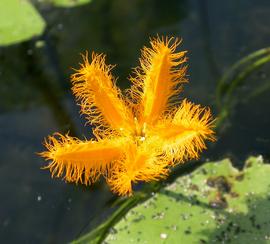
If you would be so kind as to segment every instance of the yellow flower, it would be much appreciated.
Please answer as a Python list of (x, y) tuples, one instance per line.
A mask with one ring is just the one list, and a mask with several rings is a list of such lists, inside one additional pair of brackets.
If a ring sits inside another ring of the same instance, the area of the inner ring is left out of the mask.
[(133, 85), (127, 92), (128, 98), (123, 97), (120, 90), (116, 87), (114, 78), (111, 73), (112, 66), (105, 64), (105, 55), (93, 53), (91, 63), (87, 55), (82, 58), (84, 62), (72, 77), (73, 92), (81, 106), (81, 111), (94, 127), (93, 132), (96, 138), (92, 140), (80, 140), (67, 135), (56, 134), (45, 140), (46, 151), (40, 155), (51, 161), (47, 167), (51, 172), (53, 176), (59, 177), (64, 176), (65, 180), (69, 182), (82, 183), (87, 185), (96, 181), (101, 175), (105, 177), (112, 190), (120, 195), (132, 195), (132, 184), (141, 181), (147, 182), (160, 179), (167, 176), (171, 167), (188, 159), (197, 158), (202, 149), (206, 149), (205, 140), (214, 140), (213, 123), (209, 109), (201, 107), (185, 100), (180, 102), (178, 96), (182, 89), (182, 84), (188, 81), (185, 77), (186, 67), (185, 51), (177, 52), (176, 49), (181, 42), (174, 38), (157, 38), (151, 40), (151, 48), (143, 47), (140, 67), (136, 68), (133, 75), (130, 79)]

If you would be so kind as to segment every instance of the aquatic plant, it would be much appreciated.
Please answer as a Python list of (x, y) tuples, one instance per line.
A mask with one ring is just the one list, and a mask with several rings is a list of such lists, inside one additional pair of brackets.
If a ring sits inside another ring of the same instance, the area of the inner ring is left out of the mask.
[(95, 126), (93, 130), (96, 139), (82, 140), (66, 135), (57, 134), (45, 140), (46, 151), (40, 154), (51, 162), (46, 168), (50, 170), (53, 176), (62, 177), (68, 182), (82, 183), (87, 185), (95, 182), (101, 175), (105, 177), (112, 191), (120, 195), (132, 195), (132, 184), (142, 181), (146, 182), (158, 180), (166, 177), (169, 173), (170, 168), (189, 159), (198, 158), (201, 151), (206, 148), (205, 140), (214, 140), (213, 122), (209, 108), (204, 108), (186, 100), (180, 101), (178, 96), (182, 89), (182, 84), (188, 81), (185, 76), (186, 70), (186, 52), (176, 50), (181, 41), (174, 38), (155, 38), (150, 41), (151, 48), (146, 47), (142, 48), (142, 56), (140, 60), (140, 66), (135, 69), (133, 75), (130, 79), (133, 85), (127, 92), (127, 97), (124, 97), (116, 86), (115, 81), (111, 73), (113, 66), (105, 64), (105, 55), (93, 53), (91, 63), (87, 54), (83, 56), (83, 62), (81, 66), (71, 78), (73, 87), (71, 88), (81, 107), (81, 111), (91, 124)]

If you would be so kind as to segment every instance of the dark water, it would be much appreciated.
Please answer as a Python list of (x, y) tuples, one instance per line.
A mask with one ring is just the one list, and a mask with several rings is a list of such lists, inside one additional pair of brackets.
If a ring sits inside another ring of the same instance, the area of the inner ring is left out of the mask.
[[(75, 103), (70, 91), (69, 76), (72, 72), (71, 67), (77, 67), (80, 60), (79, 53), (89, 50), (107, 53), (108, 63), (117, 64), (113, 74), (119, 77), (118, 84), (123, 88), (129, 87), (129, 83), (127, 79), (130, 69), (138, 64), (139, 50), (143, 45), (147, 45), (149, 36), (170, 35), (183, 38), (183, 49), (188, 50), (190, 83), (186, 85), (181, 98), (186, 97), (195, 102), (212, 107), (215, 114), (215, 90), (219, 77), (229, 66), (242, 57), (254, 51), (270, 45), (270, 0), (259, 1), (241, 0), (214, 1), (190, 0), (154, 1), (94, 0), (89, 4), (81, 7), (69, 9), (58, 9), (42, 4), (38, 6), (48, 25), (45, 34), (39, 39), (8, 47), (0, 48), (0, 144), (1, 151), (0, 164), (0, 239), (6, 243), (64, 243), (78, 237), (81, 233), (99, 223), (108, 213), (111, 200), (113, 196), (102, 182), (92, 187), (77, 186), (72, 184), (66, 184), (60, 180), (52, 180), (49, 173), (39, 169), (45, 162), (35, 154), (43, 149), (42, 144), (43, 138), (57, 131), (70, 132), (81, 138), (91, 136), (91, 128), (84, 126), (85, 121), (79, 114), (79, 108)], [(203, 156), (214, 160), (230, 155), (238, 167), (249, 154), (261, 154), (268, 159), (270, 155), (270, 109), (269, 90), (257, 97), (248, 99), (248, 94), (260, 84), (270, 82), (269, 73), (270, 64), (265, 66), (249, 78), (249, 82), (236, 93), (237, 103), (228, 122), (218, 136), (218, 142)]]

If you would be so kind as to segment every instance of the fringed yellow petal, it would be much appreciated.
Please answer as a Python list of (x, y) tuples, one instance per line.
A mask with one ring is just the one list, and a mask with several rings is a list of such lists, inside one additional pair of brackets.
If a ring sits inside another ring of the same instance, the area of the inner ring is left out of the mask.
[(146, 181), (144, 182), (154, 181), (158, 180), (167, 176), (168, 172), (167, 161), (164, 161), (163, 157), (159, 155), (153, 150), (145, 146), (138, 147), (135, 145), (129, 145), (126, 149), (126, 157), (122, 160), (117, 161), (113, 168), (112, 175), (108, 178), (108, 182), (111, 187), (112, 191), (120, 195), (132, 195), (132, 183), (136, 183), (140, 181)]
[(105, 55), (98, 55), (93, 53), (91, 63), (89, 63), (88, 56), (83, 56), (84, 62), (76, 73), (72, 75), (73, 92), (80, 102), (81, 108), (81, 113), (86, 114), (91, 124), (95, 124), (103, 130), (105, 126), (118, 131), (131, 131), (132, 129), (133, 118), (122, 97), (121, 92), (116, 86), (113, 78), (110, 72), (113, 66), (107, 65), (105, 63)]
[(181, 90), (181, 84), (187, 81), (185, 78), (186, 66), (182, 66), (180, 65), (186, 62), (185, 51), (180, 52), (176, 52), (176, 48), (180, 43), (179, 39), (170, 38), (160, 39), (159, 38), (151, 40), (151, 48), (144, 47), (142, 51), (142, 57), (140, 60), (141, 67), (136, 69), (135, 72), (136, 77), (130, 79), (134, 84), (131, 89), (130, 94), (133, 99), (140, 106), (139, 110), (141, 110), (139, 115), (141, 123), (154, 124), (161, 115), (164, 114), (169, 107), (174, 104), (174, 98)]
[(53, 176), (58, 177), (64, 176), (64, 179), (69, 182), (79, 182), (87, 185), (96, 181), (101, 174), (105, 174), (110, 167), (112, 161), (119, 160), (123, 152), (121, 148), (123, 144), (123, 140), (122, 139), (94, 141), (82, 141), (76, 138), (68, 136), (69, 135), (63, 136), (57, 133), (57, 137), (50, 137), (45, 142), (45, 147), (49, 150), (39, 154), (43, 157), (52, 162), (45, 168), (48, 168)]
[(213, 126), (213, 122), (211, 114), (209, 109), (205, 108), (201, 108), (200, 105), (195, 105), (191, 103), (186, 100), (184, 100), (181, 105), (172, 118), (167, 118), (160, 122), (152, 132), (154, 134), (156, 134), (163, 143), (163, 149), (170, 160), (171, 159), (180, 162), (187, 159), (198, 158), (199, 154), (202, 150), (206, 148), (205, 140), (215, 140), (214, 135)]
[(133, 85), (129, 92), (131, 99), (126, 103), (111, 74), (112, 66), (105, 64), (105, 56), (92, 53), (91, 63), (88, 59), (88, 55), (83, 56), (84, 61), (80, 68), (72, 77), (73, 91), (81, 106), (81, 112), (86, 115), (90, 123), (96, 125), (93, 131), (96, 141), (82, 141), (67, 135), (63, 136), (59, 134), (55, 137), (50, 137), (45, 143), (47, 151), (39, 154), (51, 162), (47, 167), (51, 172), (52, 176), (63, 177), (70, 182), (89, 184), (97, 180), (101, 174), (105, 177), (113, 192), (119, 195), (132, 195), (132, 185), (140, 181), (148, 182), (165, 178), (169, 172), (169, 168), (178, 162), (182, 162), (187, 159), (198, 158), (200, 152), (206, 147), (205, 140), (214, 140), (213, 123), (210, 110), (191, 103), (185, 100), (176, 109), (173, 105), (180, 104), (177, 96), (181, 90), (183, 82), (187, 81), (185, 77), (186, 68), (185, 64), (186, 60), (185, 53), (176, 51), (180, 41), (174, 38), (156, 38), (151, 41), (151, 48), (145, 47), (142, 51), (142, 57), (140, 61), (140, 67), (135, 70), (135, 77), (131, 78)]

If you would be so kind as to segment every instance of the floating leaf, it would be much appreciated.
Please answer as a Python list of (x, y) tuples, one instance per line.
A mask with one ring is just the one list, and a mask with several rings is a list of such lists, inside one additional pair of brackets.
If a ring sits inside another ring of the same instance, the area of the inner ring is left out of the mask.
[(51, 0), (51, 1), (55, 6), (62, 7), (73, 7), (89, 3), (93, 0)]
[(30, 39), (35, 36), (41, 35), (45, 27), (45, 23), (43, 19), (34, 7), (29, 1), (25, 0), (1, 0), (0, 3), (0, 45), (9, 45)]
[(249, 158), (242, 172), (232, 167), (231, 162), (227, 159), (217, 163), (208, 163), (198, 169), (192, 173), (183, 177), (178, 178), (175, 182), (161, 190), (161, 191), (145, 202), (135, 207), (128, 212), (125, 217), (112, 228), (105, 241), (107, 243), (125, 243), (129, 242), (152, 243), (247, 243), (256, 243), (254, 242), (266, 243), (270, 243), (270, 211), (269, 207), (270, 199), (270, 184), (269, 180), (270, 166), (262, 163), (262, 156)]

